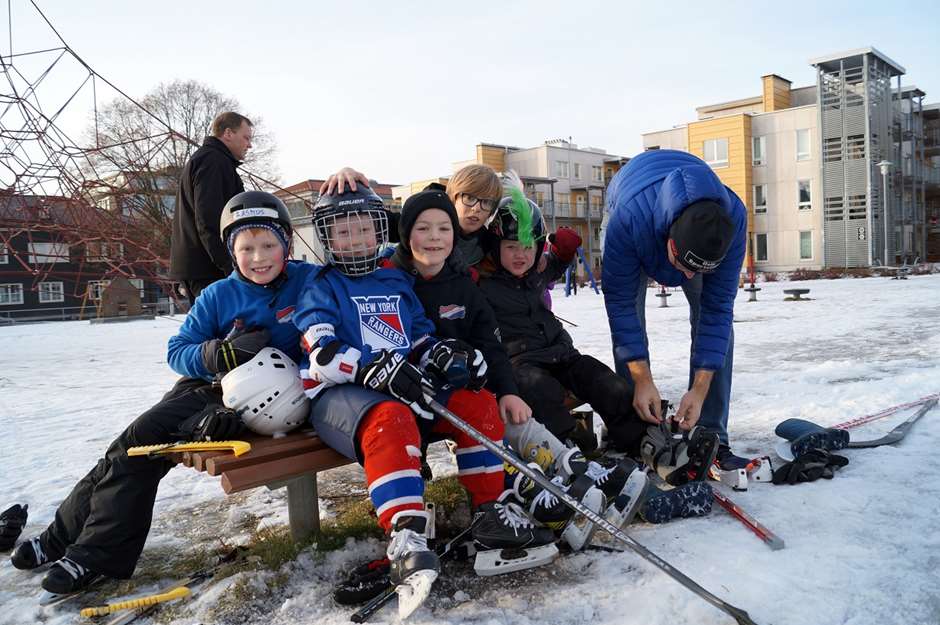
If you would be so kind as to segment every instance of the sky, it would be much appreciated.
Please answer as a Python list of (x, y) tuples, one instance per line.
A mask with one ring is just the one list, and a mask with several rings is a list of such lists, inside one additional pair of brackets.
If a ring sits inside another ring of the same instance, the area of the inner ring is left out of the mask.
[[(694, 120), (696, 106), (760, 95), (760, 76), (774, 72), (792, 81), (795, 87), (815, 84), (810, 58), (871, 45), (907, 69), (901, 84), (915, 84), (927, 93), (926, 102), (940, 101), (939, 42), (940, 4), (918, 2), (642, 2), (415, 2), (177, 1), (152, 2), (36, 0), (64, 40), (92, 69), (137, 99), (160, 83), (180, 79), (196, 79), (241, 102), (243, 114), (262, 119), (278, 145), (278, 167), (282, 184), (323, 177), (343, 166), (353, 166), (382, 183), (402, 183), (450, 174), (454, 162), (473, 158), (476, 143), (485, 142), (530, 147), (551, 139), (571, 137), (575, 145), (600, 147), (613, 154), (631, 156), (642, 149), (641, 134)], [(12, 0), (12, 45), (15, 51), (45, 49), (57, 42), (26, 0)], [(3, 55), (11, 48), (7, 32), (0, 36)], [(88, 121), (84, 119), (62, 120), (77, 127)]]

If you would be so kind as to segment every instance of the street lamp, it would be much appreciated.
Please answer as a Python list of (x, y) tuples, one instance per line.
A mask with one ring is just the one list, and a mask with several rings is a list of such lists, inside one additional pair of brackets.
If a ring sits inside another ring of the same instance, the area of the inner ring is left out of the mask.
[(883, 196), (883, 210), (884, 232), (884, 253), (883, 262), (884, 266), (889, 266), (888, 257), (889, 250), (888, 235), (889, 230), (888, 221), (888, 185), (887, 180), (889, 169), (893, 164), (889, 161), (883, 160), (877, 164), (880, 168), (882, 176), (883, 182), (882, 192)]

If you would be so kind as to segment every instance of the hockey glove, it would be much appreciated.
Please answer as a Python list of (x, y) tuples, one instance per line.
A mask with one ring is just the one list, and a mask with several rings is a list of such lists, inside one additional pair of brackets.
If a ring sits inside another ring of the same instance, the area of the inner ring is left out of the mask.
[(554, 233), (549, 235), (548, 239), (551, 246), (550, 249), (555, 256), (563, 263), (568, 264), (573, 260), (578, 248), (582, 245), (582, 240), (580, 236), (575, 230), (565, 227), (561, 227)]
[(213, 374), (226, 373), (250, 360), (262, 349), (267, 346), (270, 339), (270, 332), (264, 328), (254, 328), (249, 330), (237, 330), (225, 339), (213, 339), (202, 343), (202, 360), (207, 370)]
[(7, 509), (0, 514), (0, 551), (5, 551), (10, 549), (14, 546), (26, 523), (28, 505), (22, 505), (16, 504)]
[(240, 416), (232, 409), (216, 404), (209, 404), (203, 410), (182, 422), (179, 427), (178, 435), (185, 441), (222, 441), (235, 439), (247, 429)]
[(355, 382), (359, 367), (359, 360), (361, 356), (361, 352), (334, 339), (323, 346), (315, 349), (311, 352), (309, 374), (312, 379), (322, 384), (329, 386)]
[(443, 382), (458, 388), (466, 388), (471, 379), (471, 374), (468, 363), (469, 355), (473, 353), (473, 348), (463, 342), (456, 339), (446, 339), (438, 342), (425, 352), (421, 359), (422, 368), (430, 374), (437, 377)]
[(833, 479), (835, 470), (847, 465), (849, 461), (844, 456), (836, 455), (822, 449), (812, 449), (799, 456), (792, 462), (785, 464), (774, 470), (772, 480), (775, 485), (814, 481), (820, 478)]
[(434, 414), (428, 407), (426, 395), (432, 396), (434, 392), (433, 385), (423, 372), (412, 364), (400, 353), (383, 350), (373, 361), (359, 371), (359, 383), (366, 388), (378, 392), (388, 394), (409, 406), (416, 414), (426, 419), (434, 419)]
[(466, 388), (476, 391), (482, 389), (485, 385), (487, 381), (487, 364), (481, 351), (475, 349), (468, 355), (469, 381)]

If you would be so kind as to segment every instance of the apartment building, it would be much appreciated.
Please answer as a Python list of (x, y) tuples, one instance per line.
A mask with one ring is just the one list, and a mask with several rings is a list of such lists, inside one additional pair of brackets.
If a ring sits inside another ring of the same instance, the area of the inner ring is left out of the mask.
[[(524, 185), (526, 195), (540, 206), (548, 226), (552, 231), (563, 226), (577, 230), (582, 238), (586, 260), (598, 277), (601, 266), (601, 224), (603, 220), (607, 185), (610, 179), (628, 159), (610, 154), (599, 148), (578, 146), (569, 140), (547, 141), (541, 145), (529, 148), (490, 143), (479, 143), (475, 149), (475, 158), (453, 163), (453, 172), (469, 164), (485, 164), (500, 172), (512, 169), (519, 175)], [(393, 191), (394, 197), (402, 201), (425, 186), (427, 182), (436, 181), (446, 184), (446, 177), (397, 187)], [(583, 277), (586, 273), (583, 267), (579, 266), (578, 274)]]
[[(748, 206), (748, 260), (759, 270), (774, 271), (804, 268), (875, 266), (883, 263), (894, 264), (926, 257), (929, 225), (926, 200), (929, 180), (936, 170), (925, 148), (925, 117), (932, 108), (923, 106), (924, 93), (914, 87), (902, 87), (900, 81), (905, 69), (872, 47), (819, 57), (810, 61), (817, 73), (816, 85), (794, 87), (790, 81), (773, 73), (762, 77), (762, 90), (757, 96), (697, 108), (697, 120), (669, 129), (643, 134), (644, 149), (680, 149), (700, 156)], [(882, 177), (880, 163), (889, 161), (887, 177)]]

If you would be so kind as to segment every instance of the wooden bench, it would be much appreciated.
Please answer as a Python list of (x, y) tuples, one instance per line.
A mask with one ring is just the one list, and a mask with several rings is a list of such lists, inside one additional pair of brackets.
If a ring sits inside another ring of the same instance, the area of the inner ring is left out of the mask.
[(320, 440), (312, 429), (307, 428), (279, 438), (251, 435), (239, 437), (252, 445), (251, 451), (239, 457), (227, 452), (187, 452), (175, 455), (175, 459), (184, 465), (213, 476), (220, 476), (222, 489), (228, 494), (264, 486), (272, 490), (287, 486), (289, 520), (291, 533), (296, 541), (319, 531), (320, 525), (316, 473), (348, 464), (352, 461), (335, 451)]
[[(801, 296), (806, 295), (810, 292), (810, 289), (804, 288), (799, 288), (797, 289), (787, 289), (783, 291), (788, 297), (785, 297), (785, 301), (806, 301)], [(807, 300), (810, 298), (806, 298)]]

